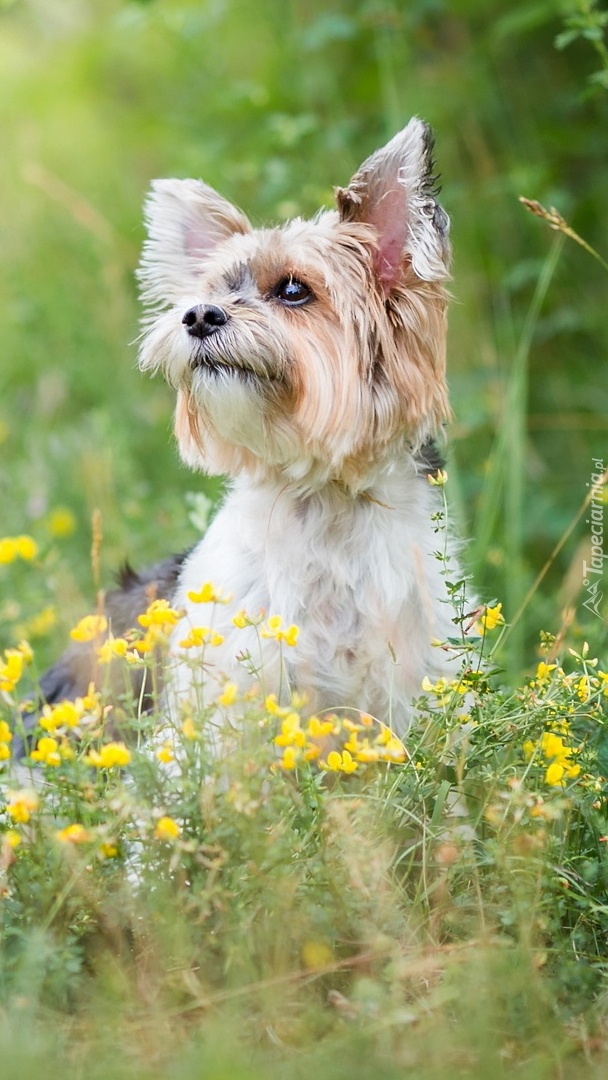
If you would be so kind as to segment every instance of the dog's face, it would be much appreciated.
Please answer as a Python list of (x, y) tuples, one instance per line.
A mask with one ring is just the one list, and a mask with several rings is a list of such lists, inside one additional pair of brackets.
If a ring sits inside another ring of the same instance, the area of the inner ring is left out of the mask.
[(259, 475), (276, 472), (310, 487), (334, 478), (354, 489), (364, 487), (374, 465), (431, 436), (448, 413), (445, 379), (445, 280), (448, 275), (448, 219), (433, 197), (430, 129), (413, 119), (405, 130), (363, 164), (346, 188), (336, 190), (338, 210), (322, 213), (312, 221), (295, 220), (275, 229), (253, 230), (244, 215), (205, 184), (191, 180), (157, 180), (147, 205), (149, 233), (140, 271), (145, 301), (153, 308), (141, 345), (140, 366), (151, 371), (160, 368), (177, 391), (176, 433), (184, 460), (209, 472), (237, 473), (245, 469)]

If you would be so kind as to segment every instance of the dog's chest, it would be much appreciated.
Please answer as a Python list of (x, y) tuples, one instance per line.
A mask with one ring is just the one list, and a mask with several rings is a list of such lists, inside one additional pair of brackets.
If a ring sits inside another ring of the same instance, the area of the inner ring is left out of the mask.
[[(195, 548), (182, 573), (176, 603), (187, 612), (174, 640), (182, 640), (190, 626), (211, 625), (224, 639), (221, 645), (205, 650), (205, 665), (219, 684), (227, 676), (245, 686), (251, 679), (250, 670), (263, 668), (266, 688), (277, 689), (282, 665), (290, 683), (306, 691), (313, 709), (343, 705), (386, 712), (392, 703), (404, 704), (419, 688), (430, 638), (441, 633), (439, 595), (444, 591), (429, 554), (431, 538), (427, 508), (414, 505), (409, 516), (362, 499), (358, 504), (343, 498), (294, 500), (283, 493), (249, 490), (242, 486), (231, 494), (201, 543)], [(263, 611), (265, 616), (280, 615), (285, 626), (296, 624), (301, 632), (295, 648), (263, 636), (261, 626), (236, 626), (232, 619), (242, 610), (255, 622)], [(199, 604), (188, 598), (188, 592), (197, 592), (206, 580), (231, 598), (227, 604)]]

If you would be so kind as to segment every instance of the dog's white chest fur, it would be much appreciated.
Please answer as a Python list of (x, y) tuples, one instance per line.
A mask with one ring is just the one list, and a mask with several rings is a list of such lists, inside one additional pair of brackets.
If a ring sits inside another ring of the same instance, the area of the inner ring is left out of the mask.
[[(201, 668), (199, 653), (194, 669), (203, 675), (208, 703), (228, 678), (246, 688), (257, 675), (267, 693), (305, 688), (312, 710), (349, 706), (367, 711), (403, 732), (408, 725), (410, 700), (420, 692), (422, 678), (445, 668), (445, 653), (431, 645), (432, 638), (443, 640), (454, 630), (440, 563), (433, 553), (438, 545), (431, 518), (436, 501), (427, 480), (416, 475), (413, 459), (407, 459), (376, 484), (373, 497), (354, 497), (335, 485), (308, 497), (296, 497), (286, 485), (255, 484), (244, 477), (237, 481), (217, 517), (184, 566), (175, 603), (187, 612), (174, 634), (175, 659), (173, 688), (182, 703), (192, 689), (192, 649), (181, 653), (178, 644), (192, 627), (209, 625), (225, 639), (219, 647), (206, 646)], [(243, 608), (250, 617), (280, 615), (285, 625), (296, 624), (300, 631), (296, 647), (281, 645), (282, 665), (276, 641), (260, 637), (259, 628), (234, 626), (233, 617)], [(227, 604), (192, 603), (187, 593), (199, 591), (206, 580), (233, 599)]]

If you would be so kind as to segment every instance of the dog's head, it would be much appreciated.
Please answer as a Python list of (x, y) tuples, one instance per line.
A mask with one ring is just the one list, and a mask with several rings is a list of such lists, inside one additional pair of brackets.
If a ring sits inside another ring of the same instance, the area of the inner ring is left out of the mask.
[(448, 218), (435, 199), (430, 128), (416, 119), (362, 165), (346, 188), (336, 189), (337, 209), (321, 213), (311, 221), (297, 219), (273, 229), (253, 229), (244, 215), (207, 185), (195, 180), (156, 180), (146, 207), (149, 233), (139, 273), (145, 301), (151, 308), (140, 350), (140, 366), (147, 370), (161, 369), (177, 390), (176, 433), (184, 460), (207, 471), (234, 474), (246, 469), (258, 474), (279, 473), (312, 488), (332, 477), (355, 490), (365, 487), (375, 466), (410, 444), (415, 448), (435, 432), (448, 413), (445, 379), (445, 281), (449, 275)]

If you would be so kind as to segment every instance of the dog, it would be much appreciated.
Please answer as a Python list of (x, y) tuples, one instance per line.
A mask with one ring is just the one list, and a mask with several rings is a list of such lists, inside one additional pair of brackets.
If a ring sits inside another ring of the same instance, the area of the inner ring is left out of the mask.
[[(296, 689), (312, 713), (340, 707), (362, 710), (404, 735), (425, 675), (433, 681), (449, 673), (451, 650), (436, 647), (456, 633), (443, 560), (436, 549), (446, 544), (452, 573), (457, 573), (458, 554), (450, 537), (438, 539), (436, 519), (442, 505), (435, 479), (442, 464), (435, 443), (450, 415), (445, 374), (447, 284), (450, 274), (449, 218), (438, 203), (431, 128), (416, 118), (362, 164), (346, 187), (335, 189), (336, 208), (272, 228), (253, 228), (244, 214), (205, 183), (194, 180), (156, 180), (145, 208), (148, 234), (138, 275), (146, 311), (138, 361), (143, 372), (161, 372), (176, 391), (175, 432), (182, 459), (194, 469), (229, 477), (228, 494), (203, 538), (184, 557), (174, 557), (140, 576), (126, 569), (119, 589), (107, 595), (106, 614), (114, 635), (134, 624), (152, 596), (167, 597), (181, 616), (171, 635), (166, 693), (169, 712), (178, 715), (185, 702), (212, 701), (228, 679), (244, 692), (255, 683), (285, 699)], [(94, 646), (74, 643), (42, 680), (42, 693), (49, 703), (85, 692), (94, 669)], [(192, 631), (203, 624), (216, 644), (193, 647)]]

